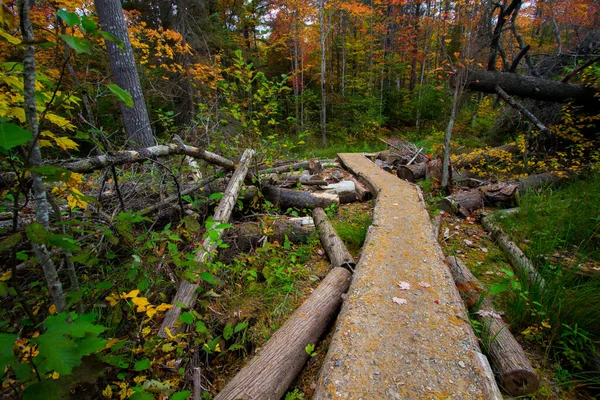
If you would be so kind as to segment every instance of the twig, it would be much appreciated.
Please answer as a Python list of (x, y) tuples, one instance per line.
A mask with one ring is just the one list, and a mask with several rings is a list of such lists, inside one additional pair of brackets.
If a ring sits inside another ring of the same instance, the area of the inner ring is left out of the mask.
[(574, 76), (589, 66), (599, 61), (600, 61), (600, 56), (599, 56), (587, 61), (576, 68), (566, 75), (565, 75), (561, 81), (561, 82), (566, 83)]
[(408, 163), (406, 164), (407, 166), (412, 164), (416, 159), (424, 148), (423, 147), (419, 149), (418, 149), (416, 153)]
[(122, 210), (124, 211), (126, 210), (123, 198), (119, 187), (117, 175), (115, 166), (113, 165), (112, 164), (111, 169), (113, 175), (115, 187), (121, 206)]

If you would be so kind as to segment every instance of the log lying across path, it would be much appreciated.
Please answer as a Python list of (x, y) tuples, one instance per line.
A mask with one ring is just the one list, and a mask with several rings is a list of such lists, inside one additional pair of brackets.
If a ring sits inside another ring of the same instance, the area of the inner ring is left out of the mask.
[[(347, 269), (336, 265), (354, 264), (353, 260), (344, 256), (340, 258), (338, 253), (348, 252), (334, 232), (335, 239), (327, 237), (323, 244), (326, 251), (332, 262), (333, 268), (313, 293), (292, 315), (264, 346), (260, 351), (226, 386), (213, 400), (281, 399), (310, 356), (306, 351), (306, 346), (317, 342), (339, 310), (342, 300), (342, 296), (349, 288), (352, 273)], [(323, 210), (315, 209), (315, 219), (319, 218), (318, 227), (331, 226)], [(343, 249), (327, 245), (332, 241), (338, 243)]]
[(490, 215), (485, 215), (481, 220), (482, 225), (487, 231), (491, 233), (493, 237), (500, 247), (508, 257), (511, 264), (517, 272), (522, 273), (526, 275), (530, 284), (538, 285), (542, 289), (545, 285), (545, 281), (539, 274), (532, 263), (518, 246), (510, 238), (498, 224), (493, 219)]
[[(214, 214), (214, 227), (219, 224), (228, 222), (245, 178), (247, 174), (254, 154), (254, 150), (246, 150), (241, 159), (238, 167), (235, 171)], [(173, 301), (173, 306), (166, 314), (158, 333), (159, 337), (165, 338), (176, 334), (179, 329), (176, 324), (182, 310), (177, 304), (182, 304), (190, 308), (195, 302), (198, 295), (197, 290), (199, 287), (199, 282), (189, 282), (186, 280), (182, 280)], [(210, 236), (205, 239), (202, 246), (198, 251), (195, 257), (199, 271), (207, 261), (211, 261), (217, 248), (217, 241), (222, 236), (223, 230), (217, 229), (218, 238), (212, 239)]]
[(313, 212), (313, 218), (317, 228), (318, 228), (321, 242), (327, 253), (333, 267), (341, 267), (353, 272), (356, 264), (352, 256), (336, 233), (333, 227), (329, 221), (325, 212), (322, 208), (315, 208)]
[(317, 207), (326, 208), (333, 204), (339, 204), (339, 198), (336, 194), (322, 193), (312, 193), (275, 187), (276, 186), (266, 185), (262, 190), (265, 198), (275, 205), (285, 210), (286, 209), (292, 207), (301, 209), (306, 208), (313, 209)]
[(480, 300), (483, 287), (477, 278), (473, 275), (462, 261), (452, 256), (446, 259), (461, 296), (470, 310), (475, 310), (479, 304), (478, 310), (475, 314), (475, 318), (483, 324), (482, 337), (483, 345), (488, 354), (492, 366), (498, 375), (500, 386), (509, 394), (513, 396), (520, 396), (534, 393), (539, 387), (539, 378), (528, 359), (523, 349), (516, 340), (487, 297)]
[(559, 177), (550, 172), (532, 175), (512, 181), (501, 182), (485, 185), (478, 188), (462, 191), (444, 198), (437, 203), (440, 209), (453, 214), (460, 214), (464, 216), (469, 216), (486, 205), (494, 205), (500, 203), (514, 201), (518, 195), (524, 193), (528, 190), (548, 185), (560, 181)]

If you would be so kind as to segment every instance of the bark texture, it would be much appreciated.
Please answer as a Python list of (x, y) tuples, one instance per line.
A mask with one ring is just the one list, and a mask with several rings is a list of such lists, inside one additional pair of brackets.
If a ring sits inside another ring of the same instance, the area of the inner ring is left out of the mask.
[(339, 310), (342, 300), (342, 294), (348, 290), (352, 274), (344, 268), (333, 268), (323, 281), (311, 295), (292, 315), (264, 346), (260, 351), (225, 387), (213, 400), (259, 399), (264, 400), (276, 400), (281, 399), (309, 357), (305, 349), (308, 344), (315, 344), (322, 335)]
[(493, 368), (497, 374), (500, 386), (509, 394), (513, 396), (520, 396), (534, 393), (539, 388), (539, 378), (528, 359), (523, 349), (516, 340), (487, 297), (480, 301), (483, 288), (480, 282), (457, 257), (448, 257), (447, 262), (461, 296), (471, 311), (479, 305), (478, 310), (475, 314), (475, 318), (483, 324), (482, 339), (484, 347), (487, 351)]
[[(227, 188), (222, 197), (213, 217), (214, 222), (213, 226), (229, 221), (244, 180), (248, 172), (251, 161), (254, 154), (254, 150), (246, 150), (241, 159), (239, 165), (231, 179)], [(166, 314), (158, 333), (159, 337), (169, 337), (169, 334), (175, 335), (180, 327), (176, 327), (176, 323), (181, 313), (181, 308), (176, 304), (180, 303), (188, 307), (192, 307), (196, 300), (198, 295), (197, 290), (199, 287), (199, 283), (194, 283), (182, 280), (174, 299), (173, 306)], [(209, 237), (205, 239), (202, 246), (196, 255), (197, 269), (200, 270), (204, 264), (212, 259), (217, 248), (217, 242), (223, 233), (223, 230), (217, 230), (218, 237), (214, 240)]]
[(266, 199), (283, 209), (286, 209), (291, 207), (300, 208), (308, 208), (313, 209), (317, 207), (325, 208), (333, 204), (339, 204), (339, 198), (336, 194), (322, 193), (312, 193), (288, 189), (279, 188), (272, 186), (265, 186), (262, 191), (266, 198)]
[(111, 69), (115, 82), (120, 88), (129, 92), (133, 100), (133, 107), (129, 107), (120, 102), (124, 125), (130, 142), (136, 147), (149, 147), (155, 144), (141, 86), (132, 48), (127, 31), (127, 27), (120, 0), (97, 0), (95, 3), (99, 21), (102, 29), (118, 38), (123, 43), (123, 50), (114, 42), (109, 40), (105, 41), (108, 52)]
[(336, 233), (325, 212), (322, 208), (316, 208), (313, 212), (313, 218), (319, 231), (320, 239), (333, 267), (340, 267), (345, 268), (353, 272), (356, 264), (352, 256), (347, 249), (342, 241)]

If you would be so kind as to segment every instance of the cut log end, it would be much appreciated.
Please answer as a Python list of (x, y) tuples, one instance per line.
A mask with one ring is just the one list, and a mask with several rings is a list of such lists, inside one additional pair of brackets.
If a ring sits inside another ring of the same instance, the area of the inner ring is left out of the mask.
[(539, 377), (533, 371), (526, 369), (518, 369), (513, 371), (505, 373), (503, 375), (500, 383), (502, 388), (508, 393), (514, 396), (519, 396), (534, 393), (539, 389)]

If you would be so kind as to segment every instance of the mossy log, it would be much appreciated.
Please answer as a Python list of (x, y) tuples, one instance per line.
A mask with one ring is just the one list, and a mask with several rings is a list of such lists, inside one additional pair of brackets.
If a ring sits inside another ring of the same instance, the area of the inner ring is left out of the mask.
[(284, 210), (291, 207), (301, 209), (306, 208), (313, 209), (317, 207), (326, 208), (334, 204), (338, 204), (340, 203), (338, 195), (326, 193), (312, 193), (289, 189), (280, 188), (270, 185), (268, 185), (262, 188), (262, 192), (267, 200)]
[(528, 359), (523, 349), (516, 340), (499, 314), (494, 308), (489, 299), (480, 297), (483, 289), (480, 282), (458, 258), (452, 256), (446, 259), (461, 296), (470, 310), (478, 309), (474, 317), (483, 324), (482, 335), (483, 348), (487, 351), (492, 366), (498, 376), (500, 386), (509, 394), (513, 396), (521, 396), (534, 393), (538, 390), (540, 379)]
[(352, 256), (347, 249), (342, 241), (336, 233), (325, 212), (322, 208), (315, 208), (313, 211), (313, 218), (318, 229), (321, 242), (330, 260), (333, 267), (343, 267), (353, 272), (356, 264)]
[[(244, 180), (248, 172), (254, 154), (254, 150), (246, 150), (243, 154), (238, 167), (235, 171), (214, 214), (214, 226), (219, 224), (228, 222), (230, 218), (242, 186)], [(197, 290), (199, 286), (200, 277), (197, 282), (190, 282), (182, 280), (173, 301), (173, 307), (168, 310), (163, 321), (157, 336), (165, 338), (177, 333), (178, 328), (176, 324), (182, 311), (179, 304), (189, 307), (193, 307), (198, 295)], [(211, 261), (218, 247), (218, 242), (223, 233), (223, 229), (218, 229), (216, 238), (209, 237), (205, 239), (202, 246), (196, 254), (195, 259), (199, 267), (206, 263)]]
[(306, 351), (306, 345), (317, 343), (339, 310), (342, 302), (342, 295), (348, 290), (351, 279), (351, 273), (345, 268), (336, 267), (332, 269), (321, 283), (309, 297), (274, 334), (271, 338), (249, 362), (225, 387), (213, 400), (262, 399), (281, 399), (310, 356)]

